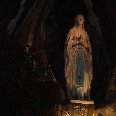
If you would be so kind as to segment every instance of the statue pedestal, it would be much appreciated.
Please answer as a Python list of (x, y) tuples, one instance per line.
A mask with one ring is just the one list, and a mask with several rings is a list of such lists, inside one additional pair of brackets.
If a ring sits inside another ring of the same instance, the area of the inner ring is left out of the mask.
[(80, 104), (86, 105), (84, 104), (89, 105), (93, 105), (94, 103), (94, 101), (81, 100), (70, 100), (71, 103)]

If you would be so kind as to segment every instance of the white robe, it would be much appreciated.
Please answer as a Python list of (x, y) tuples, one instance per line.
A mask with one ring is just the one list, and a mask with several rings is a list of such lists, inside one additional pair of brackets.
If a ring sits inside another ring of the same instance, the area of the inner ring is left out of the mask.
[[(69, 32), (67, 36), (67, 38), (65, 46), (65, 76), (67, 84), (67, 91), (68, 97), (71, 101), (72, 99), (83, 100), (90, 100), (90, 92), (92, 76), (93, 76), (92, 71), (92, 63), (91, 46), (89, 41), (89, 37), (87, 33), (84, 29), (78, 29), (77, 27), (73, 27)], [(76, 44), (78, 43), (76, 38), (78, 38), (81, 37), (81, 44), (82, 42), (84, 46), (88, 46), (88, 49), (90, 50), (85, 49), (85, 47), (83, 47), (83, 57), (82, 57), (84, 64), (84, 70), (83, 85), (81, 86), (77, 86), (75, 83), (76, 80), (75, 79), (77, 78), (75, 72), (76, 74), (76, 54), (78, 54), (78, 47), (80, 47)], [(76, 99), (74, 95), (74, 93), (76, 95)]]

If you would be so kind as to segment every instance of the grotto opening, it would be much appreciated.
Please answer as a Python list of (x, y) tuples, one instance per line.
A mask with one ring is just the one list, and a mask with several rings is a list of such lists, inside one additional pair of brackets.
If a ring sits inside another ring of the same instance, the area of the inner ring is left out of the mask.
[[(67, 35), (69, 30), (73, 27), (75, 22), (74, 20), (76, 15), (83, 14), (85, 18), (85, 30), (89, 36), (89, 40), (91, 45), (92, 53), (92, 59), (93, 77), (91, 83), (90, 95), (92, 100), (94, 101), (94, 107), (99, 109), (111, 104), (114, 104), (116, 100), (116, 89), (115, 85), (116, 81), (116, 56), (115, 52), (116, 48), (115, 44), (116, 32), (116, 13), (115, 15), (116, 8), (116, 4), (115, 0), (100, 0), (99, 2), (95, 0), (32, 0), (12, 0), (10, 1), (2, 0), (0, 6), (0, 57), (0, 64), (1, 68), (0, 73), (0, 99), (1, 105), (0, 116), (8, 116), (12, 115), (19, 116), (30, 116), (37, 115), (41, 116), (52, 115), (61, 109), (68, 115), (68, 111), (71, 107), (73, 112), (74, 109), (85, 108), (86, 110), (87, 106), (71, 104), (70, 105), (67, 93), (67, 81), (65, 77), (65, 64), (64, 49)], [(97, 112), (102, 114), (104, 111), (102, 112)], [(108, 112), (110, 109), (108, 106)], [(91, 111), (91, 107), (88, 111)]]

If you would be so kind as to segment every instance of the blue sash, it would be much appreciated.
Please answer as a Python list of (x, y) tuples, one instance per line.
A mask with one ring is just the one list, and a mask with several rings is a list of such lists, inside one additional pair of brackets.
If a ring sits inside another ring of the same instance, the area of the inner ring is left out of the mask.
[(82, 87), (83, 86), (84, 78), (84, 61), (83, 56), (84, 52), (83, 54), (84, 50), (83, 47), (81, 47), (77, 49), (76, 57), (76, 61), (75, 74), (75, 83), (76, 87)]

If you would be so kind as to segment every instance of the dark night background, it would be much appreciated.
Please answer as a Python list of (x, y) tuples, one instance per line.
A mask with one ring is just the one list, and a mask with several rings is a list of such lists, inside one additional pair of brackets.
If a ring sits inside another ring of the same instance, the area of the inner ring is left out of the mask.
[[(109, 93), (108, 89), (113, 78), (116, 83), (116, 77), (112, 76), (116, 62), (116, 53), (115, 55), (116, 47), (116, 12), (116, 0), (92, 0), (93, 5), (94, 13), (98, 16), (101, 28), (102, 37), (100, 37), (96, 29), (89, 21), (87, 17), (88, 13), (87, 9), (84, 4), (83, 0), (26, 0), (23, 11), (20, 16), (16, 23), (14, 30), (12, 28), (8, 30), (7, 28), (10, 21), (15, 18), (19, 8), (20, 8), (20, 0), (1, 0), (0, 3), (0, 116), (51, 116), (52, 114), (51, 110), (54, 105), (62, 102), (61, 89), (66, 91), (65, 85), (64, 70), (64, 44), (67, 32), (74, 24), (74, 19), (76, 15), (80, 13), (84, 14), (87, 23), (86, 26), (86, 30), (89, 35), (93, 53), (93, 66), (94, 76), (92, 82), (91, 97), (95, 102), (95, 107), (100, 107), (104, 105), (109, 103), (114, 102), (116, 95), (113, 94), (116, 93), (116, 90), (114, 90)], [(25, 47), (30, 35), (33, 35), (32, 45), (30, 50), (27, 54), (25, 51)], [(48, 64), (50, 64), (53, 73), (57, 81), (57, 82), (52, 81), (53, 76), (49, 70)], [(44, 74), (47, 69), (48, 76), (44, 78)], [(48, 81), (40, 82), (41, 78), (43, 78)], [(12, 31), (12, 33), (7, 33), (10, 32)], [(115, 89), (115, 83), (114, 86)]]

